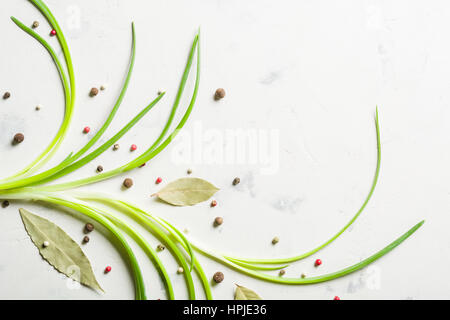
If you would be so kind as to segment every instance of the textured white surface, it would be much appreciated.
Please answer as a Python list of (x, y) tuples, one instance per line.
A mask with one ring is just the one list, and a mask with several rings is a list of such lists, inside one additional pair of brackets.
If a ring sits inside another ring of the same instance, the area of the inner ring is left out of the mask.
[[(65, 32), (74, 60), (77, 88), (76, 112), (69, 136), (54, 163), (88, 140), (81, 132), (87, 124), (95, 131), (108, 114), (123, 80), (129, 57), (131, 20), (137, 24), (137, 60), (130, 87), (120, 110), (106, 137), (110, 136), (153, 98), (162, 87), (168, 96), (120, 141), (122, 148), (116, 152), (110, 151), (67, 178), (91, 176), (99, 163), (109, 169), (132, 158), (128, 148), (134, 142), (142, 152), (163, 125), (174, 97), (192, 38), (200, 25), (202, 34), (202, 78), (197, 105), (185, 129), (199, 143), (193, 154), (228, 143), (219, 139), (230, 131), (254, 129), (279, 135), (279, 144), (271, 144), (280, 163), (274, 172), (266, 172), (262, 163), (212, 163), (206, 158), (186, 163), (177, 163), (180, 142), (172, 145), (145, 167), (129, 173), (136, 185), (125, 193), (130, 200), (188, 230), (190, 236), (214, 249), (238, 256), (259, 257), (285, 256), (303, 252), (322, 242), (344, 225), (361, 205), (371, 183), (376, 162), (374, 115), (376, 104), (380, 109), (383, 158), (379, 184), (371, 201), (357, 222), (333, 244), (314, 256), (287, 268), (287, 276), (323, 274), (357, 262), (383, 247), (420, 220), (426, 219), (426, 223), (413, 237), (369, 268), (338, 280), (312, 286), (282, 286), (259, 281), (236, 273), (204, 257), (199, 257), (209, 277), (219, 270), (225, 273), (225, 281), (212, 289), (215, 299), (232, 299), (234, 282), (251, 288), (267, 299), (331, 299), (337, 294), (343, 299), (405, 299), (450, 298), (449, 182), (450, 138), (450, 49), (448, 37), (450, 8), (448, 1), (284, 1), (194, 0), (188, 1), (46, 0)], [(38, 43), (15, 26), (8, 17), (13, 15), (29, 25), (35, 20), (41, 21), (38, 31), (56, 46), (56, 39), (48, 37), (49, 27), (40, 14), (28, 1), (2, 0), (0, 6), (0, 27), (2, 38), (0, 54), (0, 92), (10, 91), (13, 97), (0, 103), (0, 175), (5, 176), (25, 165), (51, 140), (62, 118), (63, 96), (57, 72), (47, 53)], [(114, 247), (100, 231), (94, 232), (85, 250), (106, 293), (103, 297), (86, 288), (74, 286), (42, 260), (24, 230), (17, 209), (22, 206), (57, 223), (76, 239), (82, 239), (83, 218), (46, 206), (13, 202), (9, 208), (0, 210), (0, 299), (133, 299), (133, 285), (125, 264)], [(148, 197), (158, 189), (153, 182), (160, 175), (166, 182), (184, 176), (190, 166), (194, 176), (205, 178), (221, 188), (216, 198), (219, 205), (212, 209), (205, 203), (190, 208), (173, 208)], [(144, 272), (149, 299), (165, 298), (163, 285), (148, 259), (136, 248)], [(167, 251), (160, 253), (174, 282), (177, 298), (187, 298), (183, 277), (176, 274), (177, 264)], [(121, 195), (122, 176), (86, 188)], [(26, 141), (16, 148), (10, 145), (11, 137), (18, 131), (25, 133)], [(90, 87), (108, 84), (108, 88), (93, 99), (88, 97)], [(228, 95), (217, 103), (211, 98), (217, 87), (225, 88)], [(226, 220), (220, 228), (212, 228), (213, 217), (221, 215)], [(234, 188), (231, 183), (235, 176), (241, 177), (241, 184)], [(313, 268), (315, 258), (323, 259), (323, 266)], [(281, 238), (276, 247), (270, 244), (274, 235)], [(106, 276), (102, 272), (107, 264), (114, 270)], [(41, 111), (34, 111), (37, 104), (43, 105)], [(192, 91), (192, 78), (186, 91)]]

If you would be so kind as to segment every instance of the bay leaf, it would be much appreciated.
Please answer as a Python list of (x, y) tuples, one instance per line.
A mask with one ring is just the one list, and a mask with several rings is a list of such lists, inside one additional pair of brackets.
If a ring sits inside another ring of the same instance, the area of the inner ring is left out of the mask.
[[(38, 216), (24, 209), (19, 209), (20, 214), (26, 230), (32, 241), (38, 249), (41, 256), (51, 265), (57, 270), (70, 278), (98, 291), (103, 291), (96, 279), (89, 261), (79, 246), (68, 234), (55, 224), (48, 220)], [(44, 242), (48, 242), (48, 246), (44, 247)]]
[(170, 204), (177, 206), (190, 206), (207, 200), (213, 196), (219, 189), (207, 181), (199, 178), (181, 178), (170, 183), (158, 192), (151, 196), (158, 196), (162, 200)]
[(262, 300), (262, 298), (257, 294), (253, 291), (247, 288), (242, 286), (236, 285), (237, 287), (235, 291), (235, 300)]

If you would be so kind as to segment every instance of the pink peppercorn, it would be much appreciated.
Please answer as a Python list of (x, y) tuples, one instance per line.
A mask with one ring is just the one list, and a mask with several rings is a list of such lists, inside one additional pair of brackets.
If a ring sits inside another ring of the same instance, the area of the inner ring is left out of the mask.
[(137, 146), (138, 145), (132, 144), (130, 148), (131, 151), (133, 151), (137, 150)]
[(56, 30), (54, 29), (52, 29), (50, 33), (51, 36), (55, 36), (56, 34)]
[(318, 258), (315, 262), (315, 265), (316, 267), (321, 265), (322, 263), (323, 262), (319, 259)]
[(158, 177), (155, 182), (156, 184), (160, 184), (162, 182), (162, 178), (160, 177)]
[(84, 128), (83, 131), (83, 132), (87, 134), (88, 133), (90, 132), (90, 126), (89, 128), (88, 126)]
[(336, 296), (335, 295), (334, 300), (341, 300), (340, 297)]
[(214, 207), (217, 206), (217, 201), (215, 200), (213, 200), (210, 205), (212, 206), (210, 207)]
[(111, 266), (107, 266), (105, 269), (105, 273), (109, 273), (112, 269)]

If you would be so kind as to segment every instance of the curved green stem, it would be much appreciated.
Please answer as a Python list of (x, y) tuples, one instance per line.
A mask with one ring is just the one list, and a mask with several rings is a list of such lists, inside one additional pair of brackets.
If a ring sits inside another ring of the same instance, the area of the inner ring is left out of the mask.
[(324, 243), (313, 249), (305, 253), (292, 257), (285, 258), (263, 259), (249, 259), (237, 258), (226, 256), (224, 256), (228, 259), (241, 262), (252, 264), (280, 264), (289, 263), (303, 259), (312, 255), (330, 244), (335, 240), (343, 233), (353, 224), (363, 211), (367, 205), (373, 194), (378, 181), (380, 171), (381, 159), (381, 144), (379, 123), (378, 114), (378, 107), (376, 110), (375, 120), (377, 141), (377, 163), (374, 178), (370, 189), (368, 194), (359, 210), (356, 213), (349, 222), (332, 237)]
[[(197, 65), (196, 78), (194, 90), (190, 103), (184, 115), (178, 124), (176, 128), (163, 143), (160, 144), (156, 149), (152, 150), (152, 146), (140, 156), (126, 164), (113, 170), (107, 171), (97, 175), (65, 183), (41, 187), (40, 190), (51, 191), (59, 191), (76, 188), (81, 186), (98, 182), (110, 178), (119, 174), (133, 169), (145, 163), (157, 155), (167, 147), (167, 146), (175, 137), (184, 126), (191, 113), (197, 97), (200, 78), (200, 48), (198, 41), (199, 36), (197, 35), (194, 40), (184, 74), (189, 73), (190, 68), (195, 53), (195, 49), (197, 49)], [(180, 85), (180, 92), (182, 93), (184, 89), (184, 85)], [(187, 78), (183, 74), (182, 83), (186, 81)]]
[(361, 269), (382, 257), (399, 245), (414, 233), (418, 229), (423, 225), (424, 221), (421, 221), (401, 236), (384, 248), (371, 256), (362, 261), (351, 266), (332, 273), (327, 274), (320, 276), (304, 278), (291, 278), (274, 276), (244, 268), (226, 259), (225, 257), (199, 247), (191, 242), (191, 245), (199, 252), (214, 259), (219, 262), (242, 273), (253, 277), (259, 279), (275, 283), (295, 285), (302, 285), (318, 283), (332, 280), (349, 274)]

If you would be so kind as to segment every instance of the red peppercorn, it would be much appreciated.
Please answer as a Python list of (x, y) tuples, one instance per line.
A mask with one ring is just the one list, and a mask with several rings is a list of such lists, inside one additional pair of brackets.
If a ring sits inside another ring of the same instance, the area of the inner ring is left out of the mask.
[(105, 269), (105, 273), (109, 273), (112, 269), (111, 266), (107, 266)]
[(335, 295), (334, 300), (341, 300), (340, 297), (336, 296)]
[(137, 150), (137, 146), (138, 145), (132, 144), (130, 148), (131, 151), (133, 151)]
[(156, 184), (160, 184), (162, 182), (162, 178), (160, 177), (158, 177), (155, 182)]
[(83, 131), (83, 132), (87, 134), (88, 133), (90, 132), (90, 126), (89, 128), (88, 126), (84, 128)]
[(56, 34), (56, 30), (54, 29), (52, 29), (50, 33), (51, 36), (55, 36)]
[(315, 262), (315, 265), (316, 267), (321, 265), (322, 263), (323, 262), (319, 259), (318, 258)]
[(212, 206), (210, 207), (214, 207), (217, 206), (217, 201), (215, 200), (213, 200), (210, 205)]

